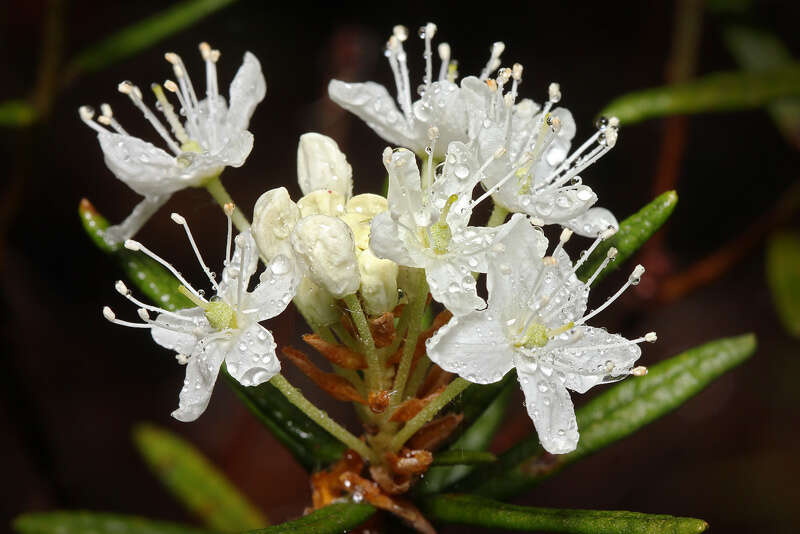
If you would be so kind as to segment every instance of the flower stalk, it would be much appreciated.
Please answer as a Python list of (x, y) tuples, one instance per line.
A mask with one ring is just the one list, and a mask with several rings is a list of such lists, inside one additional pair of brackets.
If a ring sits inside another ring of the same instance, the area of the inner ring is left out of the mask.
[(230, 195), (222, 183), (220, 178), (220, 174), (218, 174), (207, 181), (204, 186), (209, 193), (220, 206), (224, 209), (227, 204), (232, 204), (235, 206), (231, 216), (234, 226), (241, 232), (248, 230), (250, 227), (250, 223), (247, 218), (235, 203)]

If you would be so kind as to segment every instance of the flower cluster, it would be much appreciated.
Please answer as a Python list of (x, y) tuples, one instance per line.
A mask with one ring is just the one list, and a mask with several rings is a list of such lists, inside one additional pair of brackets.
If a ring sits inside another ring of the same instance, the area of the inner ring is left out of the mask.
[[(431, 464), (433, 452), (461, 421), (457, 412), (430, 419), (468, 385), (497, 382), (514, 369), (543, 447), (554, 455), (575, 450), (580, 437), (569, 390), (581, 393), (596, 385), (647, 372), (634, 364), (642, 353), (638, 344), (657, 340), (654, 332), (632, 340), (587, 324), (641, 278), (645, 268), (637, 266), (621, 289), (601, 305), (588, 312), (590, 287), (617, 254), (612, 247), (591, 277), (578, 278), (579, 269), (600, 244), (614, 234), (619, 226), (610, 211), (595, 206), (598, 197), (579, 175), (617, 144), (619, 123), (614, 117), (599, 120), (596, 131), (575, 150), (569, 151), (577, 129), (569, 110), (557, 106), (562, 96), (558, 84), (550, 84), (544, 104), (519, 98), (523, 66), (502, 67), (503, 43), (493, 43), (488, 63), (478, 76), (459, 77), (449, 44), (440, 43), (438, 77), (434, 79), (433, 40), (438, 28), (431, 22), (418, 31), (424, 43), (425, 74), (414, 101), (405, 45), (410, 32), (402, 26), (395, 27), (385, 50), (397, 87), (397, 105), (386, 88), (374, 83), (330, 82), (329, 97), (361, 118), (390, 143), (381, 156), (387, 176), (387, 195), (353, 194), (353, 171), (334, 139), (312, 132), (300, 137), (297, 155), (297, 180), (303, 196), (294, 202), (285, 186), (266, 191), (256, 201), (251, 223), (237, 217), (233, 205), (221, 200), (228, 222), (227, 251), (220, 280), (207, 267), (183, 216), (171, 215), (183, 227), (215, 294), (211, 300), (184, 280), (174, 267), (131, 238), (146, 219), (176, 190), (217, 180), (215, 198), (224, 200), (217, 177), (225, 166), (241, 166), (254, 144), (246, 125), (266, 86), (257, 60), (249, 52), (231, 87), (229, 106), (218, 93), (215, 66), (219, 52), (201, 44), (207, 70), (207, 98), (199, 102), (180, 57), (168, 53), (178, 81), (163, 84), (176, 94), (181, 107), (177, 114), (158, 84), (152, 87), (171, 134), (143, 102), (140, 90), (128, 82), (119, 85), (157, 130), (173, 154), (126, 134), (105, 104), (96, 124), (92, 109), (81, 108), (81, 118), (96, 130), (110, 170), (146, 198), (126, 222), (108, 231), (106, 239), (150, 256), (171, 272), (193, 308), (170, 312), (138, 301), (121, 281), (116, 290), (137, 306), (141, 322), (122, 321), (107, 307), (103, 315), (115, 324), (150, 329), (156, 343), (175, 352), (188, 369), (175, 418), (192, 421), (204, 411), (223, 361), (231, 376), (247, 387), (270, 381), (312, 418), (319, 413), (281, 377), (276, 344), (261, 322), (280, 314), (292, 300), (313, 331), (303, 339), (332, 364), (333, 372), (322, 371), (301, 351), (285, 346), (283, 354), (333, 397), (358, 403), (366, 434), (359, 439), (323, 416), (317, 422), (368, 461), (374, 482), (359, 477), (363, 463), (317, 485), (322, 505), (354, 488), (414, 523), (419, 531), (432, 532), (418, 513), (385, 498), (403, 492)], [(582, 254), (574, 261), (565, 248), (573, 233), (589, 238)], [(490, 200), (495, 211), (486, 225), (475, 221), (475, 207)], [(266, 266), (254, 289), (248, 283), (260, 260)], [(441, 311), (430, 325), (423, 322), (425, 307)], [(551, 245), (544, 231), (555, 225), (558, 241)], [(482, 273), (489, 298), (478, 295)]]

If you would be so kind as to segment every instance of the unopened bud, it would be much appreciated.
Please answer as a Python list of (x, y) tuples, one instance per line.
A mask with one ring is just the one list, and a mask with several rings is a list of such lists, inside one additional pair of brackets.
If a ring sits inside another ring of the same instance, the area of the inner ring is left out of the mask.
[(378, 258), (368, 249), (361, 252), (358, 257), (358, 265), (361, 278), (360, 290), (366, 311), (370, 315), (375, 316), (394, 309), (398, 302), (398, 292), (397, 281), (399, 266), (391, 260)]
[(312, 215), (303, 218), (296, 224), (291, 236), (292, 247), (296, 255), (304, 262), (313, 281), (331, 293), (334, 297), (339, 299), (356, 292), (360, 284), (360, 279), (353, 235), (346, 223), (338, 218), (325, 215)]
[(300, 218), (300, 211), (296, 204), (292, 201), (287, 190), (281, 187), (266, 192), (260, 196), (255, 205), (251, 232), (261, 255), (268, 261), (280, 254), (293, 258), (293, 252), (290, 239), (291, 234), (297, 222)]
[(352, 168), (334, 140), (329, 137), (316, 133), (306, 133), (300, 137), (297, 155), (297, 164), (298, 180), (302, 193), (306, 195), (317, 190), (332, 190), (337, 192), (346, 199), (352, 195)]
[(345, 197), (341, 194), (333, 190), (315, 190), (306, 195), (299, 200), (297, 204), (301, 217), (307, 217), (313, 215), (326, 215), (336, 217), (344, 214), (346, 201)]

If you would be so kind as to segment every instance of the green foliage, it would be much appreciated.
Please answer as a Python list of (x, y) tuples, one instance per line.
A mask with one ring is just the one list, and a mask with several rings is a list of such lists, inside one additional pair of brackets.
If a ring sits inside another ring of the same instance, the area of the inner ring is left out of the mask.
[(766, 267), (767, 279), (778, 314), (785, 329), (793, 336), (800, 337), (800, 235), (793, 233), (778, 233), (770, 237), (767, 249), (767, 258)]
[(616, 259), (610, 263), (596, 279), (595, 284), (601, 280), (609, 273), (616, 269), (638, 250), (667, 220), (672, 213), (678, 201), (678, 197), (675, 191), (669, 191), (661, 194), (639, 211), (621, 222), (618, 232), (612, 237), (602, 242), (578, 269), (577, 274), (581, 280), (586, 281), (605, 259), (608, 251), (611, 247), (615, 247), (618, 251)]
[(25, 100), (8, 100), (0, 103), (0, 126), (14, 126), (12, 127), (26, 126), (32, 123), (36, 117), (36, 112), (32, 106)]
[[(793, 60), (789, 51), (783, 43), (776, 37), (769, 33), (742, 26), (732, 26), (724, 29), (723, 36), (727, 47), (736, 60), (745, 70), (755, 72), (777, 68), (793, 64)], [(800, 144), (800, 99), (796, 98), (779, 100), (769, 104), (767, 108), (773, 120), (784, 136), (796, 144)]]
[(602, 110), (601, 115), (618, 116), (622, 125), (627, 125), (653, 118), (664, 116), (740, 110), (761, 107), (781, 98), (800, 96), (800, 65), (793, 63), (789, 65), (758, 72), (724, 72), (711, 74), (686, 83), (649, 89), (628, 94), (615, 99)]
[(620, 511), (575, 510), (538, 508), (512, 505), (474, 496), (464, 495), (438, 495), (427, 500), (421, 505), (431, 519), (449, 523), (483, 526), (489, 528), (581, 534), (694, 534), (706, 531), (709, 525), (704, 521), (698, 519)]
[(211, 532), (180, 524), (152, 520), (133, 516), (81, 511), (56, 511), (52, 512), (25, 514), (16, 518), (13, 523), (14, 530), (19, 534), (212, 534)]
[[(287, 400), (273, 385), (266, 383), (254, 388), (244, 387), (229, 376), (223, 365), (222, 375), (254, 414), (292, 453), (303, 466), (310, 470), (326, 465), (340, 458), (345, 447)], [(87, 233), (97, 247), (114, 258), (126, 274), (130, 284), (146, 295), (151, 301), (169, 309), (176, 309), (193, 306), (187, 298), (177, 291), (178, 283), (164, 267), (140, 252), (134, 252), (118, 247), (111, 247), (103, 240), (102, 233), (108, 226), (108, 221), (94, 209), (88, 201), (83, 200), (79, 209), (81, 220)]]
[(703, 389), (716, 378), (745, 361), (756, 349), (756, 338), (751, 334), (736, 337), (719, 339), (694, 348), (650, 367), (647, 376), (630, 378), (608, 389), (575, 412), (581, 435), (577, 450), (564, 455), (551, 455), (542, 449), (535, 433), (500, 456), (498, 462), (478, 468), (464, 480), (456, 484), (455, 489), (494, 498), (507, 498), (518, 494), (546, 479), (570, 464), (632, 434), (648, 424), (671, 412)]
[(73, 73), (79, 71), (89, 72), (98, 70), (133, 55), (182, 30), (214, 12), (232, 3), (235, 0), (186, 0), (127, 27), (97, 44), (91, 46), (80, 53), (72, 60), (67, 70)]
[(334, 503), (311, 513), (299, 519), (263, 529), (252, 531), (247, 534), (287, 534), (291, 533), (308, 534), (343, 534), (351, 531), (371, 517), (375, 512), (375, 508), (367, 504), (345, 503)]
[(450, 449), (436, 454), (433, 461), (432, 466), (472, 465), (477, 464), (492, 463), (498, 459), (493, 453), (484, 451), (474, 451), (462, 449)]
[(264, 527), (270, 522), (193, 446), (171, 433), (148, 424), (141, 424), (134, 429), (134, 440), (138, 449), (154, 473), (171, 492), (191, 511), (201, 518), (207, 526), (219, 532), (232, 533)]

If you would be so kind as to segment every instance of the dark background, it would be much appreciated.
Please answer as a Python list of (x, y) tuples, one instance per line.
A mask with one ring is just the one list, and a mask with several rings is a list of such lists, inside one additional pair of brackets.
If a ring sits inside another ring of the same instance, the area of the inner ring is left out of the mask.
[[(392, 81), (381, 50), (393, 24), (403, 23), (413, 31), (407, 45), (415, 84), (424, 71), (416, 28), (430, 19), (439, 25), (438, 41), (449, 41), (463, 75), (481, 70), (493, 40), (506, 41), (505, 64), (517, 60), (526, 66), (521, 95), (543, 101), (549, 81), (560, 81), (566, 105), (576, 117), (579, 142), (592, 132), (594, 115), (616, 95), (664, 83), (676, 12), (673, 2), (566, 2), (451, 4), (403, 2), (340, 6), (302, 2), (263, 3), (243, 0), (132, 58), (70, 82), (55, 99), (47, 121), (29, 130), (0, 129), (2, 201), (0, 208), (0, 337), (3, 343), (0, 376), (0, 524), (22, 512), (60, 508), (93, 509), (192, 522), (144, 466), (130, 443), (130, 428), (138, 421), (154, 421), (191, 440), (276, 522), (298, 516), (310, 499), (306, 474), (221, 383), (206, 413), (194, 424), (182, 424), (170, 418), (185, 370), (141, 332), (112, 326), (100, 318), (100, 306), (110, 303), (122, 316), (134, 311), (112, 289), (119, 272), (84, 236), (77, 215), (78, 201), (86, 195), (113, 222), (125, 217), (138, 198), (106, 170), (94, 134), (77, 119), (78, 105), (110, 102), (127, 130), (152, 140), (155, 134), (115, 86), (127, 78), (142, 86), (172, 75), (162, 52), (178, 51), (201, 86), (203, 78), (197, 43), (205, 39), (221, 50), (220, 86), (224, 93), (246, 49), (260, 57), (269, 88), (251, 123), (256, 145), (244, 168), (227, 170), (223, 177), (230, 192), (248, 214), (261, 191), (285, 184), (296, 199), (295, 151), (299, 134), (313, 129), (335, 137), (353, 165), (356, 192), (378, 191), (384, 178), (379, 155), (385, 144), (359, 121), (337, 109), (325, 96), (329, 79)], [(798, 180), (798, 155), (761, 111), (691, 117), (675, 186), (681, 199), (658, 248), (653, 246), (642, 260), (652, 274), (602, 317), (602, 325), (631, 337), (656, 329), (660, 342), (645, 347), (641, 363), (648, 365), (710, 339), (753, 331), (760, 337), (758, 354), (671, 415), (537, 488), (518, 502), (531, 505), (625, 510), (702, 517), (718, 532), (796, 532), (800, 521), (800, 429), (797, 409), (800, 344), (782, 331), (764, 281), (764, 246), (759, 237), (728, 270), (677, 300), (659, 300), (660, 285), (719, 247), (737, 241)], [(621, 219), (651, 200), (667, 121), (655, 120), (623, 129), (617, 147), (583, 177)], [(187, 216), (207, 258), (219, 257), (224, 238), (224, 218), (204, 190), (179, 192), (137, 237), (172, 260), (192, 280), (201, 275), (180, 230), (167, 217), (171, 210)], [(0, 7), (0, 100), (27, 96), (35, 83), (47, 3), (13, 1)], [(704, 14), (697, 73), (736, 68), (719, 35), (723, 21), (734, 17), (776, 32), (797, 56), (797, 2), (759, 2), (745, 15)], [(164, 2), (119, 3), (76, 1), (65, 6), (62, 55), (66, 58), (115, 30), (166, 7)], [(494, 448), (501, 450), (533, 430), (519, 397)], [(290, 368), (287, 376), (340, 420), (355, 424), (348, 406), (324, 397)], [(295, 343), (303, 328), (292, 309), (270, 324), (279, 344)], [(601, 303), (625, 278), (618, 272), (592, 294)], [(797, 216), (784, 218), (780, 225), (797, 228)]]

